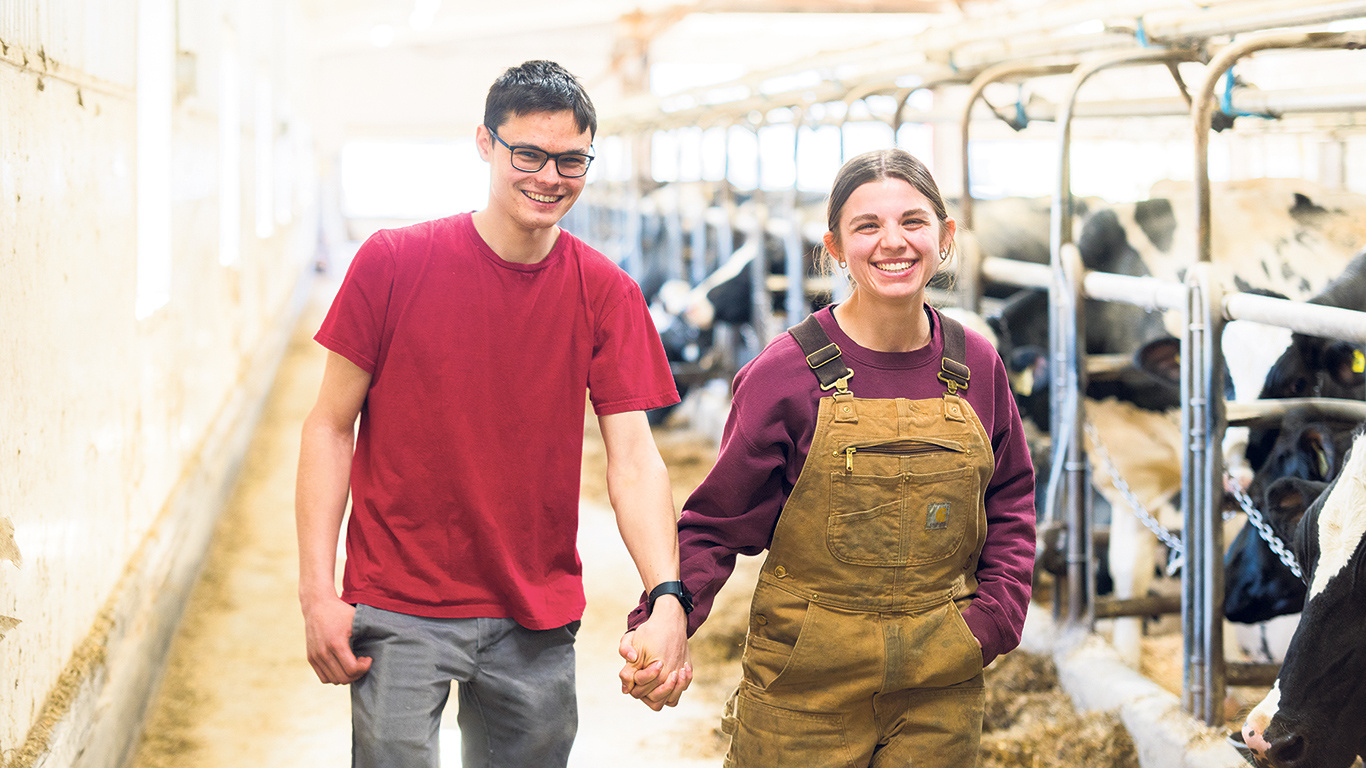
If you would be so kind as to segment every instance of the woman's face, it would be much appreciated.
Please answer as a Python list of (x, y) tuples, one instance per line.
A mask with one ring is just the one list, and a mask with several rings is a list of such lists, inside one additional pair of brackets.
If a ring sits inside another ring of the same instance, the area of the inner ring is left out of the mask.
[(923, 300), (923, 291), (941, 263), (940, 252), (952, 241), (955, 225), (951, 218), (942, 227), (928, 199), (908, 182), (894, 177), (862, 184), (852, 192), (840, 212), (838, 240), (830, 232), (825, 235), (826, 246), (837, 259), (846, 262), (850, 273), (860, 290), (868, 292), (868, 297), (889, 300)]

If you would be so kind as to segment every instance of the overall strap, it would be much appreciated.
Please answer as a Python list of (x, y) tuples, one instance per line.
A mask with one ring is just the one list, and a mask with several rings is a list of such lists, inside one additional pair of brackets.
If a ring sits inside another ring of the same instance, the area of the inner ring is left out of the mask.
[(966, 340), (964, 328), (959, 322), (936, 310), (936, 314), (940, 320), (943, 343), (941, 370), (937, 377), (946, 385), (945, 402), (945, 417), (958, 422), (964, 420), (961, 401), (958, 396), (958, 390), (969, 388), (970, 370), (965, 363), (966, 355)]
[(848, 381), (854, 375), (842, 359), (841, 350), (829, 337), (813, 313), (788, 330), (799, 345), (811, 370), (818, 380), (821, 389), (827, 391), (834, 389), (836, 421), (856, 423), (858, 419), (851, 393), (848, 388)]
[(828, 337), (813, 313), (798, 324), (789, 329), (789, 333), (795, 338), (806, 358), (807, 363), (819, 381), (822, 390), (829, 390), (835, 387), (839, 391), (847, 391), (847, 381), (853, 374), (841, 359), (841, 349)]

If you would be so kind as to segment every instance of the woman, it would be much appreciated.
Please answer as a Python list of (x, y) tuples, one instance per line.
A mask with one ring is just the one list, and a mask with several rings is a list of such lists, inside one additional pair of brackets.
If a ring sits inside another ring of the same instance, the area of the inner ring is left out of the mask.
[[(925, 305), (925, 287), (949, 253), (955, 229), (933, 179), (920, 161), (898, 149), (861, 154), (842, 167), (829, 199), (826, 250), (854, 286), (846, 302), (819, 311), (774, 341), (736, 376), (732, 407), (716, 466), (686, 503), (679, 527), (683, 583), (695, 598), (688, 631), (700, 626), (739, 554), (770, 550), (754, 594), (740, 686), (728, 704), (722, 728), (733, 737), (725, 766), (972, 766), (977, 758), (984, 701), (982, 667), (1018, 644), (1029, 597), (1034, 550), (1033, 470), (1002, 362), (988, 341)], [(628, 671), (623, 669), (623, 687), (640, 696)], [(630, 627), (644, 620), (644, 605), (630, 617)], [(637, 669), (647, 664), (649, 652), (638, 650)]]

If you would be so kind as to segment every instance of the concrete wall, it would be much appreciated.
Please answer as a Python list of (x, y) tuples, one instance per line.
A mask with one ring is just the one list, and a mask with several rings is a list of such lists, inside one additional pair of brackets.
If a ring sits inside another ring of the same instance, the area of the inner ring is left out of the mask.
[(23, 0), (0, 7), (0, 354), (0, 712), (0, 766), (118, 766), (135, 742), (145, 703), (161, 672), (161, 660), (298, 308), (316, 237), (307, 129), (291, 105), (302, 102), (294, 3), (257, 0), (73, 0), (62, 3)]

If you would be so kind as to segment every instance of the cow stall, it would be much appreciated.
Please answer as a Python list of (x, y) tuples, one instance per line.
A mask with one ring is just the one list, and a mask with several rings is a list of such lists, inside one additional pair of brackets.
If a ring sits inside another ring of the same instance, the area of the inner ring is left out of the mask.
[[(1139, 23), (1122, 35), (1112, 25), (1098, 33), (1054, 37), (1052, 46), (1021, 30), (1018, 18), (1011, 44), (959, 32), (932, 31), (906, 44), (929, 53), (892, 71), (767, 94), (753, 87), (746, 98), (677, 110), (630, 124), (644, 133), (690, 123), (734, 125), (751, 134), (776, 124), (791, 125), (793, 155), (814, 126), (838, 124), (843, 138), (855, 103), (886, 95), (895, 109), (877, 113), (898, 133), (904, 124), (939, 125), (932, 154), (942, 186), (962, 185), (956, 219), (969, 231), (982, 207), (969, 191), (968, 126), (1000, 121), (1010, 109), (979, 104), (976, 97), (992, 83), (1042, 77), (1067, 78), (1062, 99), (1023, 98), (1013, 108), (1021, 122), (1056, 122), (1057, 172), (1048, 220), (1049, 250), (1047, 263), (1010, 261), (981, 248), (973, 235), (961, 239), (955, 286), (934, 301), (990, 314), (1002, 299), (985, 295), (984, 284), (1009, 284), (1047, 290), (1052, 316), (1048, 355), (1055, 371), (1049, 390), (1054, 475), (1040, 479), (1040, 493), (1050, 495), (1046, 518), (1067, 529), (1066, 577), (1058, 582), (1056, 610), (1063, 622), (1092, 628), (1098, 619), (1180, 612), (1183, 630), (1183, 704), (1188, 712), (1211, 725), (1223, 723), (1224, 686), (1266, 680), (1271, 668), (1226, 665), (1221, 637), (1223, 532), (1221, 526), (1223, 456), (1218, 448), (1229, 419), (1224, 407), (1220, 356), (1222, 323), (1235, 319), (1265, 322), (1263, 297), (1249, 294), (1195, 263), (1178, 265), (1185, 279), (1140, 277), (1085, 270), (1073, 239), (1077, 220), (1069, 164), (1072, 120), (1083, 117), (1204, 117), (1228, 129), (1237, 117), (1361, 112), (1361, 90), (1311, 88), (1264, 91), (1227, 81), (1234, 50), (1268, 40), (1261, 30), (1318, 25), (1366, 17), (1366, 9), (1356, 2), (1297, 7), (1261, 3), (1255, 12), (1217, 9), (1186, 13), (1168, 6), (1161, 14), (1139, 14)], [(1080, 414), (1088, 378), (1116, 361), (1087, 354), (1084, 300), (1126, 304), (1174, 318), (1178, 348), (1181, 419), (1181, 531), (1165, 529), (1171, 549), (1184, 553), (1180, 598), (1098, 599), (1095, 581), (1094, 521), (1087, 500), (1091, 484), (1085, 420)], [(794, 317), (829, 300), (838, 288), (811, 267), (810, 251), (824, 227), (816, 205), (804, 205), (795, 181), (790, 188), (753, 191), (752, 218), (738, 219), (737, 206), (712, 205), (702, 214), (681, 212), (677, 232), (697, 232), (696, 223), (773, 242), (769, 256), (750, 260), (751, 344), (761, 345)], [(1167, 98), (1078, 100), (1077, 93), (1100, 72), (1119, 68), (1150, 71), (1175, 85)], [(702, 234), (670, 241), (689, 256), (666, 259), (695, 287), (720, 263), (719, 240)], [(1359, 47), (1361, 34), (1311, 32), (1314, 47)], [(909, 107), (914, 93), (934, 93), (937, 105), (926, 110)], [(1316, 325), (1346, 340), (1362, 341), (1348, 325)], [(1300, 301), (1274, 305), (1278, 311), (1318, 313)], [(1208, 184), (1208, 167), (1196, 174), (1196, 184)], [(961, 134), (956, 146), (946, 125), (956, 126)], [(838, 101), (842, 109), (817, 108)], [(1277, 321), (1294, 329), (1300, 321)]]
[[(1032, 265), (1011, 265), (992, 259), (981, 265), (986, 274), (1021, 285), (1048, 286), (1063, 300), (1054, 302), (1053, 360), (1069, 375), (1054, 378), (1054, 435), (1062, 437), (1055, 445), (1054, 466), (1064, 468), (1050, 477), (1048, 510), (1056, 516), (1059, 498), (1067, 504), (1068, 577), (1063, 590), (1068, 620), (1092, 623), (1099, 617), (1146, 615), (1178, 607), (1170, 601), (1137, 599), (1126, 605), (1095, 599), (1093, 540), (1082, 429), (1085, 424), (1077, 393), (1085, 388), (1084, 314), (1079, 311), (1081, 297), (1133, 303), (1157, 309), (1182, 311), (1187, 332), (1208, 333), (1215, 324), (1208, 316), (1208, 288), (1085, 272), (1071, 240), (1067, 136), (1075, 87), (1064, 107), (1060, 128), (1059, 193), (1054, 200), (1054, 274), (1047, 277)], [(1189, 427), (1208, 415), (1190, 409), (1224, 401), (1210, 383), (1220, 381), (1219, 374), (1208, 369), (1219, 360), (1217, 338), (1203, 355), (1191, 347), (1195, 339), (1183, 340), (1182, 368), (1202, 371), (1200, 396), (1182, 395), (1188, 464), (1183, 481), (1186, 537), (1198, 545), (1166, 538), (1175, 551), (1195, 553), (1185, 559), (1183, 633), (1186, 639), (1186, 706), (1210, 724), (1222, 723), (1223, 688), (1227, 679), (1240, 684), (1269, 683), (1275, 669), (1262, 665), (1225, 665), (1221, 654), (1222, 574), (1215, 573), (1222, 565), (1222, 534), (1218, 511), (1205, 495), (1206, 510), (1193, 512), (1198, 488), (1223, 488), (1220, 480), (1189, 479), (1195, 471), (1190, 462), (1210, 473), (1208, 455), (1222, 462), (1220, 451), (1200, 443), (1198, 436), (1217, 447), (1223, 431), (1217, 421)], [(1237, 318), (1314, 328), (1321, 334), (1359, 342), (1353, 319), (1341, 317), (1314, 322), (1289, 317), (1302, 311), (1318, 317), (1318, 308), (1295, 305), (1241, 293), (1228, 296), (1218, 322)], [(1057, 69), (1079, 70), (1074, 87), (1102, 66), (1181, 57), (1182, 52), (1147, 50), (1098, 56), (1090, 66), (1053, 62), (1004, 66), (987, 75), (1048, 72)], [(1243, 51), (1307, 39), (1314, 46), (1360, 47), (1360, 36), (1261, 37), (1240, 47)], [(1199, 103), (1205, 111), (1205, 133), (1208, 129), (1213, 94), (1207, 89)], [(1208, 211), (1205, 215), (1204, 261), (1208, 261)], [(1208, 206), (1208, 176), (1201, 179)], [(1208, 84), (1222, 74), (1222, 69), (1208, 76)], [(1350, 99), (1338, 105), (1344, 108), (1355, 106)], [(1143, 505), (1131, 503), (1137, 514)], [(1161, 538), (1164, 531), (1150, 525)]]

